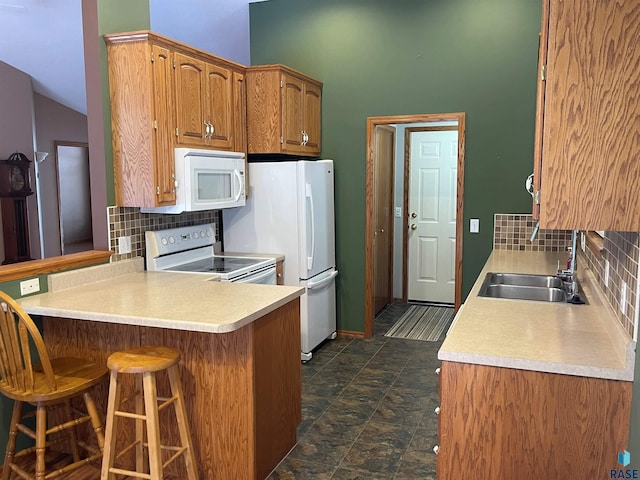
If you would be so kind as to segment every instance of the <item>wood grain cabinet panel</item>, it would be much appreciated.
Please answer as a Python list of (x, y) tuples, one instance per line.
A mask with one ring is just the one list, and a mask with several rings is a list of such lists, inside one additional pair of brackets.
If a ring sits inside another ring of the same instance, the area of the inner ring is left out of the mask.
[(247, 90), (248, 152), (261, 154), (280, 153), (310, 156), (319, 156), (321, 149), (321, 117), (322, 83), (303, 74), (282, 65), (248, 67), (246, 76)]
[(124, 206), (151, 207), (175, 204), (173, 142), (170, 132), (174, 122), (174, 108), (172, 54), (165, 46), (132, 37), (128, 43), (108, 44), (108, 65), (110, 92), (115, 191), (117, 205)]
[(471, 480), (567, 478), (595, 479), (608, 477), (610, 469), (617, 469), (617, 452), (627, 449), (632, 382), (564, 375), (453, 362), (443, 362), (440, 373), (439, 446), (437, 464), (437, 476), (439, 480), (467, 479)]
[(640, 1), (544, 0), (540, 63), (541, 75), (538, 96), (536, 146), (539, 157), (540, 220), (542, 228), (633, 231), (640, 230), (640, 143), (640, 103), (637, 99), (640, 83)]
[(107, 45), (112, 121), (116, 202), (117, 206), (144, 207), (155, 207), (175, 204), (175, 172), (174, 147), (179, 146), (246, 152), (246, 89), (244, 78), (246, 67), (149, 31), (140, 31), (105, 35)]

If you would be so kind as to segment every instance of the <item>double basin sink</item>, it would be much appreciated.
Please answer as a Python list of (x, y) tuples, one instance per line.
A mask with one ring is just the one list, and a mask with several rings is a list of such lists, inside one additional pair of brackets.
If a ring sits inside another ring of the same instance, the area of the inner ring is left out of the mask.
[(510, 273), (500, 273), (488, 272), (477, 296), (497, 298), (528, 300), (550, 302), (567, 302), (571, 299), (567, 290), (568, 285), (562, 278), (552, 275), (520, 274)]

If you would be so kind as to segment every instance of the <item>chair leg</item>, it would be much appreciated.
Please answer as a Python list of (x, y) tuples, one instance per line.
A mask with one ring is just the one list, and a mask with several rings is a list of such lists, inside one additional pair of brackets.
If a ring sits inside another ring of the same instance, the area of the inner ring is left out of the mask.
[(9, 436), (6, 448), (4, 464), (2, 475), (2, 480), (9, 480), (12, 471), (10, 466), (13, 462), (15, 452), (16, 442), (18, 431), (17, 425), (21, 421), (23, 406), (23, 402), (19, 401), (14, 401), (13, 412), (12, 414), (9, 432)]
[(143, 376), (144, 397), (147, 432), (150, 475), (151, 480), (160, 480), (163, 478), (159, 424), (159, 420), (157, 399), (156, 380), (154, 372), (145, 372)]
[(178, 427), (182, 446), (187, 448), (184, 455), (187, 470), (188, 480), (199, 480), (197, 465), (195, 459), (195, 455), (185, 406), (183, 393), (177, 365), (168, 368), (168, 374), (171, 386), (172, 396), (178, 397), (175, 403), (174, 403)]
[[(80, 456), (78, 446), (78, 440), (75, 427), (71, 427), (67, 430), (69, 430), (70, 443), (70, 447), (72, 455), (74, 462), (78, 462), (80, 460)], [(73, 417), (70, 400), (66, 398), (63, 406), (66, 419), (67, 422), (73, 421)]]
[(89, 392), (85, 392), (83, 395), (84, 400), (88, 415), (89, 415), (92, 426), (97, 439), (98, 445), (101, 451), (105, 450), (104, 449), (105, 440), (103, 430), (103, 425), (94, 400)]
[(107, 413), (103, 457), (101, 472), (101, 480), (111, 480), (115, 479), (115, 474), (108, 472), (113, 467), (116, 453), (115, 448), (116, 438), (114, 434), (115, 420), (115, 410), (119, 408), (120, 390), (120, 384), (118, 380), (118, 373), (115, 371), (111, 371), (108, 398)]
[(45, 459), (46, 441), (47, 419), (47, 412), (46, 407), (39, 405), (38, 404), (36, 414), (36, 457), (35, 480), (44, 480), (45, 476)]

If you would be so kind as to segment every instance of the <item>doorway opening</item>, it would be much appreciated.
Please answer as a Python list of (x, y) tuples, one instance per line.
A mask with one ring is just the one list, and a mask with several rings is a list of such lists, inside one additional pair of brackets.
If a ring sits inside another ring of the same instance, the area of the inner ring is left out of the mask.
[[(452, 257), (454, 276), (454, 290), (453, 294), (455, 310), (459, 308), (462, 302), (462, 246), (463, 224), (465, 122), (465, 113), (444, 113), (437, 114), (402, 115), (377, 117), (368, 117), (367, 122), (366, 189), (365, 244), (365, 338), (370, 338), (373, 334), (376, 309), (381, 303), (379, 292), (385, 289), (379, 285), (384, 285), (385, 278), (389, 278), (388, 272), (383, 269), (381, 277), (377, 279), (376, 268), (377, 264), (385, 265), (385, 261), (377, 263), (376, 258), (388, 258), (388, 253), (383, 248), (393, 248), (393, 242), (380, 242), (380, 212), (393, 210), (395, 217), (399, 214), (403, 217), (402, 264), (402, 300), (407, 301), (408, 241), (407, 233), (410, 227), (409, 218), (409, 202), (406, 193), (409, 188), (410, 166), (408, 147), (404, 153), (404, 198), (402, 210), (386, 202), (383, 195), (382, 204), (376, 193), (380, 188), (380, 177), (390, 170), (383, 160), (377, 163), (378, 157), (376, 152), (380, 145), (378, 132), (382, 131), (380, 127), (405, 126), (405, 136), (425, 128), (436, 127), (447, 132), (453, 125), (457, 136), (456, 157), (455, 187), (455, 227), (455, 239), (452, 243), (453, 251)], [(380, 155), (381, 160), (394, 156)]]

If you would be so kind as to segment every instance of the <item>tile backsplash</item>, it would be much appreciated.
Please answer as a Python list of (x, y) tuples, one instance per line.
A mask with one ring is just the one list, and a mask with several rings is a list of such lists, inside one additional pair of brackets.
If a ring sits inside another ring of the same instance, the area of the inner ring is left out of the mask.
[(572, 239), (572, 234), (571, 230), (550, 230), (540, 229), (537, 234), (533, 242), (529, 241), (536, 223), (532, 215), (516, 214), (494, 214), (494, 249), (529, 251), (564, 251), (571, 245)]
[[(616, 317), (629, 336), (635, 340), (638, 319), (637, 302), (640, 253), (640, 233), (606, 231), (603, 236), (604, 246), (601, 257), (597, 255), (588, 248), (578, 247), (577, 266), (586, 265), (593, 273), (601, 289), (604, 293)], [(536, 222), (531, 215), (521, 214), (495, 214), (494, 219), (494, 249), (501, 249), (525, 251), (563, 251), (572, 244), (572, 230), (550, 230), (540, 229), (534, 241), (529, 241)], [(622, 282), (626, 283), (626, 296), (624, 308), (620, 306)], [(605, 263), (609, 261), (609, 277), (605, 286)]]
[[(177, 215), (150, 213), (141, 213), (139, 208), (131, 207), (117, 207), (113, 206), (107, 208), (107, 213), (109, 228), (109, 249), (117, 253), (111, 256), (111, 262), (139, 256), (145, 258), (145, 231), (152, 231), (208, 223), (215, 224), (216, 239), (220, 238), (219, 226), (220, 222), (219, 210), (211, 210), (199, 212), (187, 212)], [(126, 254), (117, 254), (118, 248), (118, 237), (127, 236), (131, 237), (131, 252)]]

